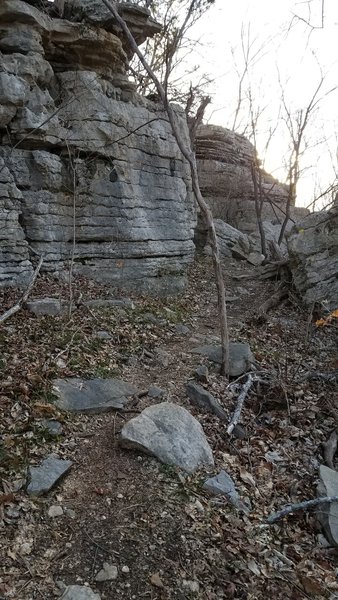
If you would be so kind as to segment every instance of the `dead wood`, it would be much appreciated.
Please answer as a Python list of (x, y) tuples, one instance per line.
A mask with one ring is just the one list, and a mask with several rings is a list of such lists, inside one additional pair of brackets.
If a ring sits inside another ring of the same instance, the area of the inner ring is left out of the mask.
[(336, 502), (338, 501), (338, 496), (328, 496), (326, 497), (321, 497), (314, 499), (301, 502), (285, 506), (279, 512), (273, 513), (266, 519), (266, 523), (270, 525), (297, 511), (305, 510), (305, 511), (322, 504)]
[(274, 279), (281, 279), (288, 275), (289, 269), (288, 270), (289, 259), (285, 258), (277, 261), (269, 262), (262, 267), (260, 273), (259, 277), (261, 280)]
[(257, 311), (256, 316), (260, 322), (265, 321), (267, 317), (267, 313), (273, 308), (277, 307), (284, 299), (288, 297), (289, 293), (289, 287), (283, 283), (276, 292), (271, 296), (259, 307)]
[(239, 422), (244, 402), (250, 389), (252, 385), (255, 380), (251, 374), (248, 374), (248, 377), (238, 397), (237, 402), (236, 408), (232, 417), (229, 425), (226, 432), (230, 435), (233, 431), (235, 427)]
[(313, 371), (306, 373), (303, 378), (303, 380), (314, 381), (322, 381), (326, 382), (333, 383), (338, 381), (338, 371), (330, 372), (326, 372)]
[(0, 316), (0, 323), (2, 323), (12, 316), (22, 308), (22, 306), (27, 300), (34, 286), (36, 280), (40, 271), (44, 259), (45, 258), (41, 257), (32, 277), (26, 290), (19, 301), (12, 307)]

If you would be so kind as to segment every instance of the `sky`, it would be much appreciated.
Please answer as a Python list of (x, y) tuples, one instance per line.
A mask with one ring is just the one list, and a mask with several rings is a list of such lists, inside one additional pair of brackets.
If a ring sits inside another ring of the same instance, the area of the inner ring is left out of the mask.
[[(322, 27), (322, 0), (306, 2), (294, 0), (237, 0), (231, 3), (226, 0), (216, 0), (214, 5), (195, 27), (191, 35), (200, 42), (189, 59), (200, 66), (200, 72), (207, 72), (214, 81), (209, 88), (213, 101), (206, 116), (208, 122), (232, 128), (235, 108), (237, 103), (239, 74), (243, 73), (243, 54), (241, 50), (241, 28), (246, 42), (250, 35), (253, 51), (258, 52), (258, 58), (249, 68), (253, 111), (260, 115), (257, 124), (257, 148), (267, 170), (285, 182), (290, 138), (281, 115), (281, 100), (283, 93), (287, 108), (292, 116), (307, 106), (323, 75), (324, 81), (318, 96), (320, 100), (305, 132), (305, 140), (308, 147), (302, 158), (302, 173), (298, 188), (297, 205), (307, 206), (319, 192), (335, 180), (335, 169), (337, 165), (338, 110), (338, 90), (330, 91), (338, 85), (338, 0), (324, 0), (324, 27)], [(236, 126), (237, 132), (242, 132), (248, 122), (248, 102), (244, 100), (242, 115)], [(269, 136), (271, 128), (275, 134)], [(303, 21), (309, 21), (311, 27)], [(270, 143), (265, 147), (270, 136)]]

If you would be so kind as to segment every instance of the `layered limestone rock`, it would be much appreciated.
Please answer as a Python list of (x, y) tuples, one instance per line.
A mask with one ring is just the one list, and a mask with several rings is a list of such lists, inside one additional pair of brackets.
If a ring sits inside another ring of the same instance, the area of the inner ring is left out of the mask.
[(291, 267), (295, 286), (302, 296), (305, 302), (310, 305), (316, 302), (322, 303), (332, 310), (338, 308), (338, 207), (334, 207), (329, 211), (322, 211), (308, 215), (305, 219), (297, 224), (292, 230), (287, 239)]
[[(223, 220), (244, 233), (257, 235), (258, 231), (255, 204), (255, 196), (251, 170), (251, 166), (255, 158), (255, 151), (253, 145), (244, 137), (230, 130), (214, 125), (202, 125), (197, 129), (196, 144), (196, 152), (201, 190), (211, 207), (215, 217)], [(263, 204), (262, 217), (267, 233), (267, 239), (275, 239), (278, 235), (284, 217), (288, 191), (287, 186), (280, 183), (262, 169), (260, 173), (262, 194), (266, 199)], [(292, 218), (306, 215), (306, 209), (297, 209), (292, 207)]]
[[(44, 271), (64, 273), (74, 257), (74, 273), (142, 291), (173, 293), (185, 283), (185, 271), (194, 254), (193, 236), (195, 213), (190, 177), (161, 106), (136, 95), (126, 75), (128, 60), (120, 38), (107, 15), (92, 25), (88, 22), (77, 22), (54, 18), (37, 8), (36, 1), (4, 0), (0, 5), (0, 131), (2, 145), (0, 149), (0, 284), (23, 282), (32, 271), (35, 256), (44, 255)], [(142, 42), (141, 27), (149, 34), (156, 29), (146, 10), (123, 6)], [(182, 132), (188, 137), (184, 114), (178, 112)], [(80, 3), (92, 7), (94, 3)]]

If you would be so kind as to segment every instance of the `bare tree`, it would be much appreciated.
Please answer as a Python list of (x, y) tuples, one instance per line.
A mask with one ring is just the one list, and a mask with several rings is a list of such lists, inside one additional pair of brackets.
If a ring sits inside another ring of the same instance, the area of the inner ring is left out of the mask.
[(110, 2), (110, 0), (102, 0), (113, 15), (121, 27), (132, 49), (138, 57), (149, 77), (151, 77), (165, 109), (175, 138), (178, 146), (190, 169), (192, 181), (192, 185), (196, 200), (205, 220), (208, 229), (212, 253), (218, 297), (218, 304), (220, 323), (221, 342), (222, 350), (222, 359), (221, 370), (222, 374), (227, 374), (229, 370), (229, 335), (227, 323), (227, 319), (225, 286), (223, 277), (220, 252), (212, 213), (208, 205), (202, 196), (199, 185), (197, 166), (194, 153), (184, 140), (175, 112), (169, 101), (165, 88), (160, 82), (156, 75), (149, 65), (139, 48), (125, 21), (119, 14), (115, 3)]

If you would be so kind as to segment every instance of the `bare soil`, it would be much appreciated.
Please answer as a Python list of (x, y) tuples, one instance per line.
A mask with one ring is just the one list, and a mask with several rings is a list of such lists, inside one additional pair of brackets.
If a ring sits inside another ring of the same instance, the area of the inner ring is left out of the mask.
[[(321, 445), (337, 425), (338, 394), (333, 384), (304, 380), (305, 372), (337, 370), (337, 326), (315, 327), (313, 314), (301, 307), (295, 295), (269, 314), (265, 323), (255, 319), (255, 312), (274, 290), (274, 282), (260, 281), (253, 268), (236, 260), (226, 266), (227, 295), (238, 299), (228, 302), (231, 339), (249, 342), (257, 362), (257, 369), (270, 374), (273, 383), (267, 387), (253, 387), (247, 399), (242, 413), (243, 440), (226, 435), (226, 424), (190, 405), (184, 387), (197, 365), (208, 361), (190, 352), (196, 346), (218, 337), (216, 292), (210, 262), (206, 257), (193, 266), (187, 291), (180, 299), (168, 300), (135, 299), (135, 309), (89, 309), (81, 304), (84, 299), (109, 296), (110, 289), (76, 280), (75, 296), (82, 301), (69, 320), (68, 316), (38, 318), (23, 309), (0, 329), (0, 405), (1, 415), (0, 459), (2, 483), (0, 498), (0, 598), (23, 600), (59, 597), (63, 584), (90, 585), (104, 600), (123, 599), (259, 599), (338, 598), (337, 549), (321, 545), (315, 514), (299, 512), (272, 526), (265, 525), (266, 517), (285, 504), (315, 497), (319, 463), (323, 462)], [(188, 476), (149, 457), (119, 447), (119, 433), (124, 423), (151, 403), (168, 400), (186, 407), (201, 422), (215, 455), (215, 473), (223, 468), (232, 476), (243, 499), (252, 506), (249, 515), (238, 513), (225, 499), (210, 499), (201, 488), (206, 472)], [(77, 375), (108, 377), (117, 375), (145, 392), (127, 411), (93, 416), (60, 414), (54, 404), (51, 389), (52, 378)], [(15, 491), (15, 481), (24, 476), (28, 464), (37, 464), (50, 451), (75, 462), (70, 472), (46, 497), (29, 498), (24, 490)], [(237, 400), (227, 387), (229, 382), (218, 374), (215, 366), (210, 365), (208, 388), (220, 401), (231, 418)], [(42, 276), (31, 296), (67, 296), (67, 287)], [(48, 417), (62, 421), (65, 433), (56, 440), (38, 427), (39, 419)], [(118, 566), (117, 580), (99, 583), (94, 580), (105, 562)], [(165, 391), (162, 400), (152, 400), (145, 391), (154, 383)], [(2, 292), (3, 311), (17, 299), (18, 290)], [(63, 515), (52, 518), (47, 515), (51, 505), (62, 506)], [(98, 340), (94, 333), (104, 330), (111, 334), (111, 340)], [(178, 323), (187, 325), (190, 331), (184, 336), (175, 329)], [(167, 366), (156, 351), (160, 348), (170, 354)]]

